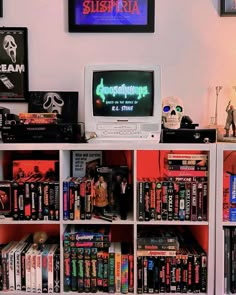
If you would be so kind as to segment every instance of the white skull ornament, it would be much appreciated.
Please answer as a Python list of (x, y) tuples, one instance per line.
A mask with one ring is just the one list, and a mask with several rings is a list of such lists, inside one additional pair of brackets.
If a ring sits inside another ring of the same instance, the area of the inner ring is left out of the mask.
[(176, 129), (180, 128), (181, 122), (183, 116), (184, 110), (183, 103), (181, 99), (177, 97), (171, 96), (169, 97), (167, 97), (162, 100), (162, 119), (163, 125), (165, 128), (172, 129)]
[(4, 38), (3, 43), (3, 47), (7, 54), (11, 59), (13, 63), (16, 63), (16, 53), (17, 45), (14, 38), (10, 35), (6, 35)]
[(64, 102), (60, 95), (58, 93), (52, 92), (48, 92), (44, 95), (43, 102), (44, 100), (43, 106), (44, 110), (48, 112), (49, 113), (56, 113), (61, 115), (62, 111), (62, 108), (64, 104)]

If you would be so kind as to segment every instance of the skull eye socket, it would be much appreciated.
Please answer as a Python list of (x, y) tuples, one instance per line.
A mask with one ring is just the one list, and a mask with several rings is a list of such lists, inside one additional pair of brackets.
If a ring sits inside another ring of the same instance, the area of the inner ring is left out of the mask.
[(176, 106), (176, 111), (178, 112), (182, 112), (183, 110), (184, 109), (180, 106)]
[(50, 108), (48, 107), (50, 106), (52, 102), (52, 98), (49, 96), (48, 95), (46, 102), (44, 103), (44, 107), (46, 108)]
[(63, 104), (63, 101), (60, 97), (54, 96), (54, 101), (59, 105)]
[(163, 112), (169, 112), (170, 110), (170, 106), (164, 106), (163, 108)]

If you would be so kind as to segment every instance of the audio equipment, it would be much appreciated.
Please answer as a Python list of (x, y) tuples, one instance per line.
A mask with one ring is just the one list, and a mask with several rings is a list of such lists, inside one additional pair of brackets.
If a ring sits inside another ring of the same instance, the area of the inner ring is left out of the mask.
[(68, 143), (79, 143), (86, 142), (85, 138), (84, 127), (84, 123), (76, 123), (78, 124), (70, 123), (61, 123), (57, 124), (26, 124), (4, 125), (2, 128), (2, 138), (3, 142), (8, 143)]
[(217, 136), (217, 134), (216, 129), (185, 129), (179, 128), (181, 129), (162, 129), (161, 136), (161, 141), (159, 142), (166, 143), (212, 143), (216, 142)]

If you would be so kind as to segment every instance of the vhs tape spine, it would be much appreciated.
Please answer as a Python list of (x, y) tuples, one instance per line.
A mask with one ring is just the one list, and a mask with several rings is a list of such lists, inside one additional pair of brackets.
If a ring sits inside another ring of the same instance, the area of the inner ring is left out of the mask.
[(202, 219), (203, 221), (207, 221), (208, 203), (208, 183), (204, 182), (203, 183), (203, 197), (202, 212)]
[(185, 220), (189, 221), (191, 218), (191, 183), (186, 183), (185, 186)]
[(43, 220), (43, 184), (42, 182), (38, 182), (37, 191), (38, 199), (37, 197), (38, 201), (38, 218), (39, 220)]
[(14, 181), (12, 183), (12, 188), (13, 204), (13, 220), (18, 220), (19, 218), (19, 210), (18, 193), (18, 183)]
[(130, 254), (128, 255), (129, 263), (128, 278), (129, 282), (128, 287), (128, 291), (129, 293), (133, 293), (134, 291), (134, 255), (132, 254)]
[(191, 201), (192, 199), (191, 204), (191, 220), (193, 221), (197, 221), (197, 205), (198, 207), (197, 202), (197, 183), (195, 182), (191, 182)]
[(155, 219), (157, 220), (161, 220), (162, 216), (162, 183), (160, 182), (156, 182), (155, 197), (156, 214)]
[(156, 183), (155, 181), (151, 181), (150, 186), (150, 220), (155, 220), (155, 195)]
[(179, 220), (179, 183), (175, 182), (174, 183), (174, 200), (173, 219), (175, 220)]
[(54, 217), (53, 219), (57, 221), (61, 220), (60, 219), (60, 185), (58, 181), (55, 181), (54, 184)]
[(114, 242), (112, 242), (110, 247), (109, 248), (109, 263), (108, 270), (109, 274), (108, 285), (108, 292), (111, 293), (115, 293), (115, 247)]
[(167, 220), (168, 218), (168, 182), (164, 181), (163, 183), (162, 181), (162, 210), (161, 212), (162, 220)]
[(184, 221), (185, 219), (185, 194), (186, 192), (185, 187), (185, 183), (179, 183), (179, 219), (180, 221)]
[(148, 293), (148, 260), (146, 256), (143, 256), (143, 280), (142, 278), (143, 284), (143, 293)]
[(147, 280), (148, 288), (147, 293), (154, 293), (154, 258), (151, 256), (147, 258)]
[(122, 294), (126, 294), (128, 293), (129, 285), (129, 281), (128, 277), (129, 273), (129, 259), (128, 254), (122, 254), (121, 261), (121, 292)]
[(31, 205), (30, 188), (30, 184), (29, 182), (25, 182), (24, 199), (24, 216), (26, 220), (30, 220), (31, 218)]
[(143, 221), (145, 220), (144, 215), (144, 185), (143, 181), (139, 181), (137, 184), (138, 200), (138, 219), (139, 221)]
[(149, 181), (145, 181), (144, 186), (144, 207), (145, 217), (145, 221), (149, 221), (150, 219), (150, 183)]
[(108, 259), (109, 255), (106, 249), (105, 251), (104, 249), (102, 257), (103, 261), (103, 281), (102, 279), (103, 292), (108, 292), (108, 281), (109, 277), (108, 268)]
[(85, 181), (81, 181), (80, 184), (80, 218), (81, 220), (85, 220), (86, 219), (85, 204), (86, 189), (86, 185)]
[(84, 248), (80, 247), (78, 248), (77, 249), (77, 273), (78, 287), (78, 291), (79, 293), (83, 292), (84, 288)]
[(137, 292), (138, 294), (142, 294), (143, 292), (143, 257), (141, 256), (137, 256)]
[(68, 208), (69, 212), (69, 220), (74, 220), (74, 216), (75, 204), (75, 192), (74, 188), (75, 184), (73, 179), (72, 178), (69, 182), (69, 209)]
[[(98, 249), (94, 247), (95, 248), (91, 248), (91, 292), (93, 293), (97, 292), (97, 253)], [(108, 270), (109, 276), (108, 287), (109, 289), (110, 283), (111, 281), (110, 276), (112, 276), (112, 270), (114, 275), (114, 265), (112, 266), (110, 263), (110, 254), (112, 253), (109, 253), (109, 263)], [(113, 282), (114, 280), (114, 276), (113, 277)]]
[(97, 256), (97, 286), (99, 291), (103, 291), (103, 251), (101, 250), (99, 250)]
[(70, 177), (69, 177), (63, 181), (63, 220), (68, 220), (69, 218), (69, 185)]
[(198, 182), (197, 187), (197, 206), (198, 204), (197, 211), (197, 219), (198, 221), (202, 221), (202, 217), (203, 201), (203, 184), (202, 182)]
[(48, 219), (50, 220), (54, 220), (55, 212), (55, 183), (53, 182), (49, 182), (48, 185)]
[(49, 218), (49, 183), (45, 181), (44, 183), (43, 181), (43, 216), (44, 220), (48, 220)]
[(31, 208), (31, 219), (33, 220), (37, 220), (38, 216), (38, 200), (37, 189), (38, 183), (34, 182), (30, 183), (30, 192)]
[(167, 256), (169, 257), (166, 257), (165, 266), (165, 291), (166, 293), (170, 293), (170, 280), (171, 276), (170, 272), (171, 264), (171, 257)]
[(54, 284), (53, 287), (54, 293), (60, 293), (60, 285), (61, 279), (60, 262), (60, 245), (58, 245), (56, 250), (54, 254), (53, 261), (54, 266), (53, 271)]
[(167, 212), (168, 210), (167, 214), (168, 218), (169, 221), (173, 220), (174, 210), (174, 186), (173, 182), (168, 182), (167, 195)]

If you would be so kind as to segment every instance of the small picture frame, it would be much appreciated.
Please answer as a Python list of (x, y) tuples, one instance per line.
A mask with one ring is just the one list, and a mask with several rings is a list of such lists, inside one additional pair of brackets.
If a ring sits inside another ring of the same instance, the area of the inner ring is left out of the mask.
[(100, 0), (96, 1), (78, 0), (68, 0), (68, 16), (69, 32), (101, 32), (106, 33), (113, 32), (111, 33), (117, 32), (150, 33), (154, 32), (154, 22), (155, 0), (146, 0), (124, 1), (104, 1)]
[(96, 168), (97, 166), (101, 166), (102, 164), (102, 151), (71, 151), (71, 157), (72, 169), (71, 173), (72, 177), (77, 177), (81, 178), (81, 179), (85, 177), (88, 178), (93, 178), (95, 174)]
[(3, 0), (0, 0), (0, 17), (3, 17)]
[(220, 0), (220, 15), (223, 16), (236, 16), (236, 0)]
[(28, 91), (28, 113), (57, 113), (62, 122), (61, 123), (78, 123), (78, 110), (79, 92), (73, 91), (60, 91), (51, 90), (47, 91)]
[(26, 101), (28, 90), (28, 33), (27, 28), (23, 27), (1, 27), (0, 30), (0, 101), (9, 102), (22, 102)]

